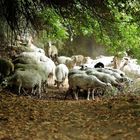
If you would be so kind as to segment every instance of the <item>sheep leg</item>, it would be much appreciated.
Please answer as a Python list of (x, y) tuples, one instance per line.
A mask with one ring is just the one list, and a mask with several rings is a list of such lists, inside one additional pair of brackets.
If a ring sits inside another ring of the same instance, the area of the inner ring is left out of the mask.
[(41, 97), (41, 83), (40, 81), (38, 89), (39, 97), (40, 99)]
[(93, 89), (92, 92), (92, 100), (95, 100), (95, 89)]
[(47, 93), (46, 83), (45, 85), (43, 82), (42, 87), (42, 91), (46, 93)]
[(33, 94), (34, 96), (36, 92), (36, 89), (32, 88), (32, 91), (31, 91)]
[(75, 92), (74, 90), (75, 99), (78, 100), (78, 92)]
[(31, 94), (35, 95), (35, 92), (33, 88), (32, 87)]
[(44, 91), (47, 93), (46, 87), (48, 87), (48, 82), (46, 81), (42, 83), (43, 88), (43, 92)]
[(78, 100), (78, 94), (80, 91), (80, 89), (77, 85), (76, 90), (74, 90), (74, 95), (76, 100)]
[(51, 73), (48, 75), (49, 81), (49, 85), (53, 85), (54, 83), (54, 78), (55, 80), (53, 73)]
[(90, 94), (90, 89), (88, 89), (87, 98), (87, 100), (89, 100)]
[(23, 91), (25, 95), (28, 95), (24, 88), (22, 88)]
[(74, 92), (75, 99), (78, 100), (78, 94), (80, 89), (78, 88), (80, 87), (76, 87), (76, 90)]
[(22, 84), (20, 84), (18, 90), (18, 94), (21, 95), (21, 90)]

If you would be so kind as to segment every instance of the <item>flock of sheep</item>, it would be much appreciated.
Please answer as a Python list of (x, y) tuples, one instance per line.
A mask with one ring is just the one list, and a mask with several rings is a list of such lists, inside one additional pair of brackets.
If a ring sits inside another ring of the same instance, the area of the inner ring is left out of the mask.
[[(125, 75), (125, 73), (119, 68), (117, 69), (112, 67), (113, 65), (113, 56), (108, 57), (106, 56), (101, 56), (94, 60), (89, 57), (85, 57), (82, 55), (74, 55), (71, 57), (62, 56), (58, 56), (58, 52), (57, 49), (53, 49), (51, 44), (49, 45), (50, 51), (49, 49), (49, 54), (45, 55), (45, 51), (42, 49), (37, 47), (33, 44), (30, 38), (27, 43), (30, 51), (21, 53), (17, 55), (15, 59), (11, 62), (8, 60), (0, 58), (0, 69), (1, 83), (1, 87), (13, 86), (17, 86), (19, 96), (23, 92), (27, 94), (36, 95), (41, 98), (43, 92), (47, 92), (48, 85), (56, 85), (58, 89), (60, 86), (64, 86), (64, 82), (68, 79), (68, 83), (69, 87), (66, 93), (66, 97), (70, 94), (74, 95), (75, 99), (78, 100), (78, 95), (82, 89), (87, 92), (87, 100), (89, 100), (91, 93), (93, 101), (95, 94), (98, 89), (102, 89), (104, 92), (106, 88), (107, 89), (113, 92), (114, 87), (119, 91), (123, 91), (124, 87), (129, 85), (133, 82), (132, 79)], [(121, 69), (127, 65), (126, 62), (128, 63), (128, 60), (124, 59), (127, 61), (122, 61), (121, 65)]]

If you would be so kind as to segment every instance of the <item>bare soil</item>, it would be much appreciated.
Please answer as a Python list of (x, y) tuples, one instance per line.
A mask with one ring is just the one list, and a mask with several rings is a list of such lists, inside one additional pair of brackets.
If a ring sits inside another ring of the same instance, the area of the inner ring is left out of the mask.
[(93, 100), (88, 101), (81, 97), (79, 101), (75, 101), (70, 97), (64, 101), (65, 91), (67, 90), (63, 89), (59, 90), (55, 88), (50, 88), (46, 94), (44, 92), (42, 99), (37, 99), (36, 97), (24, 96), (19, 96), (15, 94), (8, 91), (1, 91), (0, 94), (0, 140), (140, 140), (140, 97), (135, 95), (127, 94), (119, 95), (114, 97), (102, 98), (100, 100), (92, 101)]

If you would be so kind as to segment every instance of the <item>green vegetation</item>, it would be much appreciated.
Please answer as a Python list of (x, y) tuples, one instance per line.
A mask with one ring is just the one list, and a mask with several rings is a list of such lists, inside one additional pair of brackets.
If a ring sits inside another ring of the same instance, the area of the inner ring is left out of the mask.
[[(3, 24), (8, 25), (0, 31), (4, 34), (8, 33), (7, 32), (7, 28), (9, 28), (11, 32), (17, 33), (26, 28), (36, 30), (39, 35), (39, 40), (44, 43), (49, 40), (57, 42), (64, 42), (68, 40), (72, 40), (78, 36), (82, 35), (83, 36), (90, 36), (88, 37), (94, 36), (97, 42), (104, 45), (110, 52), (110, 53), (114, 54), (119, 51), (127, 51), (130, 56), (140, 59), (139, 53), (140, 53), (139, 45), (140, 37), (140, 31), (139, 27), (140, 21), (139, 22), (140, 12), (140, 1), (136, 0), (130, 0), (126, 1), (122, 0), (85, 0), (78, 0), (58, 1), (54, 0), (48, 1), (42, 1), (38, 0), (35, 2), (32, 0), (26, 0), (22, 1), (18, 0), (11, 0), (7, 1), (1, 0), (0, 4), (1, 10), (0, 9), (1, 18), (1, 23), (5, 23)], [(4, 38), (8, 36), (0, 36)]]

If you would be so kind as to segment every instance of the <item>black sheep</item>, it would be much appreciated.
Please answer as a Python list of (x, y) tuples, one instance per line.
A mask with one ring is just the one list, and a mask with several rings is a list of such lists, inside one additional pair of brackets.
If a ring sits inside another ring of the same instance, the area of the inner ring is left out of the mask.
[(101, 62), (99, 62), (95, 64), (94, 68), (104, 68), (104, 64)]

